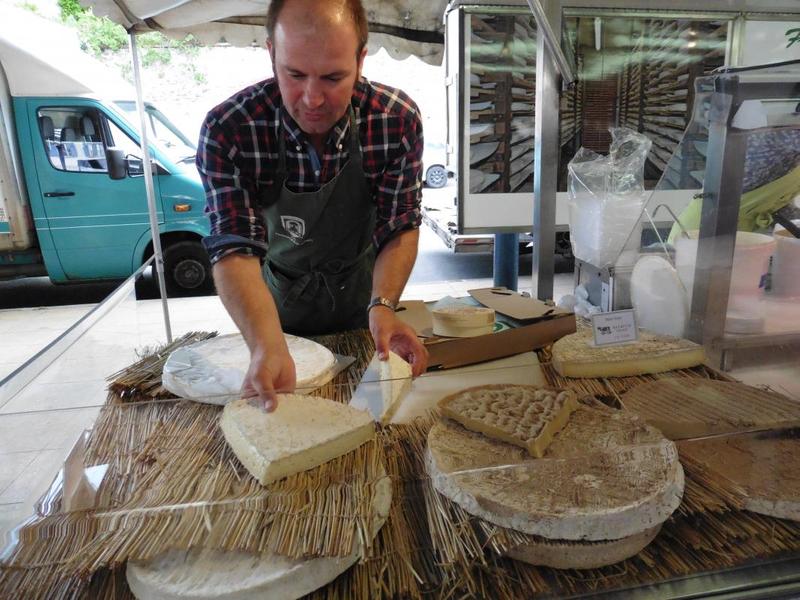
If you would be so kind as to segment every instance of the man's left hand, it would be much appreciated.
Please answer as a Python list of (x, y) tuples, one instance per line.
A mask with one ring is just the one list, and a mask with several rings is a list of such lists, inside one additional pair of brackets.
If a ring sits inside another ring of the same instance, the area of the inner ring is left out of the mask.
[(411, 364), (413, 377), (417, 377), (427, 369), (428, 353), (424, 346), (419, 340), (414, 329), (398, 318), (389, 307), (377, 306), (369, 311), (369, 328), (375, 342), (376, 350), (380, 360), (387, 360), (389, 349)]

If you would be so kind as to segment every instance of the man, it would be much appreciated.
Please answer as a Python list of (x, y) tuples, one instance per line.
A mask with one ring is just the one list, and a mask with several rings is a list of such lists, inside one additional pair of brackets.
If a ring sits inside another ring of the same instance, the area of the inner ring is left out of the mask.
[(367, 21), (360, 0), (272, 0), (267, 17), (267, 45), (276, 77), (243, 90), (208, 113), (201, 132), (197, 164), (206, 190), (212, 231), (206, 242), (219, 295), (246, 340), (252, 357), (242, 394), (259, 396), (268, 411), (275, 407), (275, 390), (290, 391), (295, 388), (295, 367), (284, 340), (283, 331), (305, 335), (369, 326), (380, 358), (386, 360), (390, 348), (411, 362), (415, 377), (426, 369), (427, 353), (412, 329), (397, 318), (394, 309), (415, 263), (420, 225), (419, 197), (421, 186), (422, 129), (417, 106), (402, 92), (361, 79), (360, 73), (366, 53)]

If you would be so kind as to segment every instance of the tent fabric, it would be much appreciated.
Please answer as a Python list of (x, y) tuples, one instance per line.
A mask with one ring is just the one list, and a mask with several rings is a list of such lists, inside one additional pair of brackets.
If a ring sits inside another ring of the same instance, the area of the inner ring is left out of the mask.
[[(139, 32), (158, 31), (175, 38), (183, 38), (189, 33), (205, 45), (224, 43), (238, 46), (263, 45), (265, 40), (264, 19), (270, 0), (114, 0), (80, 0), (83, 6), (91, 7), (96, 16), (105, 16), (131, 31)], [(413, 54), (429, 64), (441, 64), (444, 39), (443, 17), (448, 1), (442, 0), (363, 0), (370, 26), (369, 52), (373, 53), (384, 47), (393, 58), (402, 59)]]

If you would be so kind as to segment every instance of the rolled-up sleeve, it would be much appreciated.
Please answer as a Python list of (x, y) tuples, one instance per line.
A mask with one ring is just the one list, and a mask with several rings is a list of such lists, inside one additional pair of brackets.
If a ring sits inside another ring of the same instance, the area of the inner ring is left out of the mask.
[(267, 250), (264, 223), (257, 204), (255, 180), (252, 173), (253, 168), (243, 164), (235, 132), (229, 130), (218, 115), (224, 104), (208, 113), (201, 129), (196, 164), (206, 195), (206, 209), (210, 222), (210, 235), (202, 240), (213, 264), (233, 252), (258, 257), (263, 261)]
[(376, 227), (373, 240), (378, 249), (395, 233), (402, 230), (418, 228), (421, 223), (421, 209), (423, 134), (421, 121), (418, 109), (409, 101), (411, 110), (402, 115), (400, 121), (402, 125), (398, 144), (391, 149), (390, 159), (382, 176), (378, 182), (376, 193), (377, 214)]

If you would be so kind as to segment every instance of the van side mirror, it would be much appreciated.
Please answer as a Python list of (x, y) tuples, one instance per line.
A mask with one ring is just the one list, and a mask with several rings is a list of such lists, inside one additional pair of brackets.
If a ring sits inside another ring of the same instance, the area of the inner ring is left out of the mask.
[(123, 150), (113, 147), (107, 147), (105, 151), (106, 160), (109, 177), (113, 180), (125, 179), (128, 175), (127, 170), (127, 163), (125, 154)]

